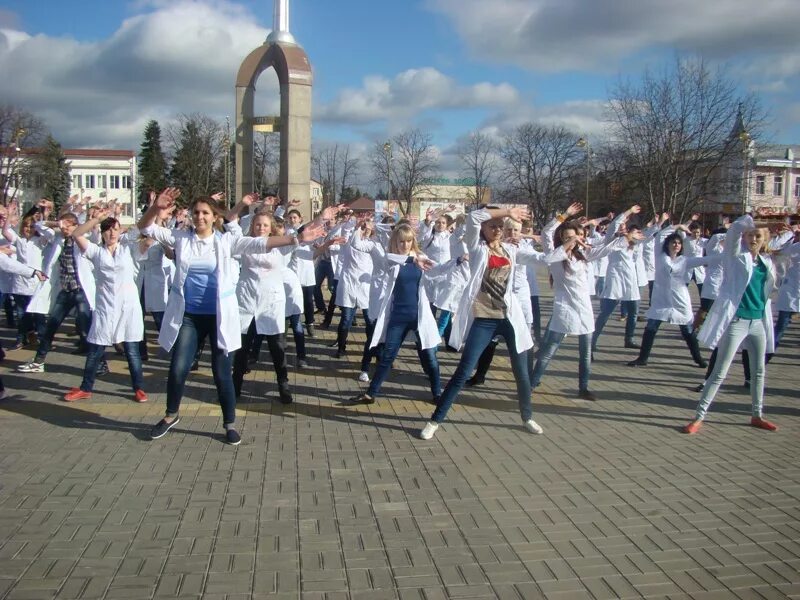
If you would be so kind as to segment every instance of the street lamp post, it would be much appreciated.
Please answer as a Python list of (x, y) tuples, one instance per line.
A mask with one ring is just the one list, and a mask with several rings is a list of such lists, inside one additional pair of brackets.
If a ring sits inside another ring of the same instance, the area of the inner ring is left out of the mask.
[(741, 214), (744, 215), (747, 211), (749, 200), (749, 175), (748, 170), (750, 144), (752, 140), (752, 136), (745, 130), (739, 134), (739, 138), (742, 143), (743, 158), (742, 167), (742, 177)]
[(589, 140), (585, 137), (580, 137), (576, 143), (576, 146), (584, 149), (586, 156), (586, 167), (585, 190), (585, 203), (584, 201), (585, 214), (588, 219), (589, 215), (589, 192), (590, 170), (590, 164), (591, 150)]
[(386, 141), (383, 146), (383, 150), (386, 157), (387, 173), (387, 193), (386, 191), (387, 209), (391, 193), (391, 173), (392, 151), (392, 145), (390, 141)]

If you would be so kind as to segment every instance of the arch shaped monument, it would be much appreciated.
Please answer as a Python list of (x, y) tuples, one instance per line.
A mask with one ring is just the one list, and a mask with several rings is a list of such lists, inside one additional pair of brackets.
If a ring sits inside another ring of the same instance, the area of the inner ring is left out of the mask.
[[(278, 131), (280, 136), (279, 194), (284, 200), (295, 199), (301, 200), (301, 211), (308, 220), (312, 216), (310, 194), (311, 142), (311, 110), (313, 74), (307, 54), (288, 31), (288, 0), (275, 0), (273, 31), (269, 35), (263, 45), (253, 50), (244, 60), (239, 69), (236, 81), (235, 156), (235, 197), (240, 198), (254, 189), (253, 157), (253, 141), (254, 127), (262, 131)], [(255, 117), (254, 112), (254, 101), (257, 79), (268, 68), (275, 68), (280, 87), (280, 115), (277, 119), (273, 117)]]

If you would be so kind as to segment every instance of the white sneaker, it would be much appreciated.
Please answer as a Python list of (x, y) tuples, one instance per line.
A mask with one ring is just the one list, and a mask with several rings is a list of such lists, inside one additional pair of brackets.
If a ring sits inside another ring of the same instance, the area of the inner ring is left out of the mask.
[(30, 373), (40, 373), (45, 371), (44, 363), (37, 363), (32, 361), (27, 363), (22, 364), (17, 367), (17, 372)]
[(537, 423), (532, 419), (528, 419), (524, 424), (524, 428), (529, 432), (535, 434), (543, 434), (543, 428)]
[(368, 373), (369, 372), (361, 371), (358, 377), (358, 381), (361, 382), (368, 383), (370, 380)]
[(439, 424), (434, 422), (428, 422), (425, 427), (421, 430), (420, 434), (420, 438), (424, 440), (429, 440), (433, 438), (435, 434), (439, 427)]

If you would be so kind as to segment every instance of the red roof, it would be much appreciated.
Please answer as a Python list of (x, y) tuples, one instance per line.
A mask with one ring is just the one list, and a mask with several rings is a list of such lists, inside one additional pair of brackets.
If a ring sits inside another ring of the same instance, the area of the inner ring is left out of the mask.
[(360, 210), (363, 211), (374, 211), (375, 207), (375, 203), (373, 199), (363, 196), (345, 204), (350, 209), (356, 211)]

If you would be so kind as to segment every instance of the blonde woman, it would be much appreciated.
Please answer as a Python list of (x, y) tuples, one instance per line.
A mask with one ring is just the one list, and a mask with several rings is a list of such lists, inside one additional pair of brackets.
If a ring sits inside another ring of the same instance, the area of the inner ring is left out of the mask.
[(750, 423), (753, 427), (776, 432), (777, 426), (763, 418), (763, 402), (765, 354), (774, 352), (774, 341), (771, 306), (769, 296), (775, 285), (776, 277), (773, 262), (766, 252), (770, 236), (768, 229), (755, 226), (751, 216), (745, 215), (732, 224), (726, 236), (723, 260), (724, 279), (718, 296), (699, 332), (698, 341), (710, 349), (718, 348), (714, 369), (704, 385), (694, 420), (683, 428), (684, 433), (693, 434), (699, 431), (707, 412), (717, 393), (740, 346), (748, 350), (752, 376), (751, 389), (752, 415)]
[(376, 269), (375, 279), (385, 282), (381, 291), (378, 312), (375, 319), (370, 348), (383, 344), (377, 368), (367, 391), (351, 399), (350, 403), (372, 404), (390, 372), (394, 361), (406, 336), (413, 331), (420, 348), (420, 358), (424, 372), (429, 376), (432, 399), (437, 402), (440, 394), (440, 378), (436, 352), (440, 339), (436, 322), (432, 313), (423, 281), (423, 273), (433, 266), (433, 262), (420, 251), (414, 229), (409, 224), (400, 224), (393, 230), (386, 251), (379, 243), (361, 239), (362, 231), (357, 229), (350, 243), (356, 250), (369, 251)]

